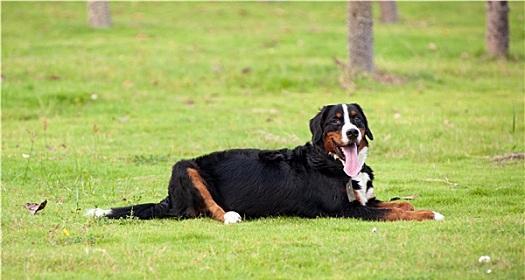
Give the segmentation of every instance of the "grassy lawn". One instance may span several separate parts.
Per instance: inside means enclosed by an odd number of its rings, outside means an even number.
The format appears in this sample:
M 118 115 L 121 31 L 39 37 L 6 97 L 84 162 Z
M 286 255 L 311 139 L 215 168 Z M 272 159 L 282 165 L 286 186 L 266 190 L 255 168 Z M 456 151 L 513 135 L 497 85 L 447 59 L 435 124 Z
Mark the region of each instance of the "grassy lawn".
M 511 57 L 507 62 L 484 57 L 484 3 L 473 3 L 398 3 L 403 22 L 395 25 L 375 24 L 375 51 L 377 68 L 400 79 L 402 83 L 380 84 L 363 77 L 346 89 L 340 85 L 341 72 L 332 58 L 346 59 L 346 3 L 111 3 L 114 28 L 96 31 L 87 27 L 84 3 L 2 3 L 2 279 L 41 278 L 100 278 L 321 279 L 327 278 L 344 279 L 523 279 L 525 274 L 524 243 L 524 161 L 493 162 L 492 157 L 525 150 L 524 101 L 524 3 L 510 3 Z M 417 194 L 416 208 L 436 210 L 446 216 L 445 222 L 366 222 L 348 219 L 325 219 L 269 218 L 225 226 L 208 218 L 180 221 L 93 220 L 82 216 L 85 208 L 114 206 L 157 201 L 165 197 L 171 166 L 178 160 L 218 150 L 241 147 L 278 148 L 305 144 L 310 138 L 307 122 L 324 103 L 359 102 L 367 113 L 374 136 L 368 162 L 376 170 L 376 192 L 380 198 Z M 23 204 L 48 199 L 48 207 L 35 217 L 28 214 Z M 479 264 L 478 257 L 489 254 L 491 263 Z

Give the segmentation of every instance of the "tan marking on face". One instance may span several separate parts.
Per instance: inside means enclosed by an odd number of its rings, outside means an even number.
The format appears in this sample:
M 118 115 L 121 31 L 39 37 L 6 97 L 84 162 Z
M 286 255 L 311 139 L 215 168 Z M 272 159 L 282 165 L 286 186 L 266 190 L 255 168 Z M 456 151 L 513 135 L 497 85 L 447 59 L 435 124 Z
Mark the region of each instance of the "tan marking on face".
M 352 117 L 354 117 L 358 115 L 358 114 L 355 110 L 351 110 L 350 115 Z
M 340 112 L 336 112 L 336 117 L 338 118 L 342 118 L 342 113 Z
M 225 211 L 214 201 L 205 184 L 204 181 L 198 172 L 198 171 L 192 168 L 187 168 L 186 171 L 195 188 L 197 189 L 203 199 L 206 210 L 211 216 L 213 218 L 222 222 L 224 222 L 224 217 Z
M 333 132 L 328 132 L 325 137 L 323 142 L 324 148 L 327 153 L 332 152 L 330 153 L 335 153 L 336 151 L 336 145 L 342 146 L 341 133 L 338 131 L 331 131 Z
M 366 129 L 364 128 L 359 128 L 361 135 L 362 135 L 361 140 L 358 144 L 358 152 L 361 151 L 364 147 L 368 147 L 368 141 L 366 139 L 365 132 L 366 134 Z

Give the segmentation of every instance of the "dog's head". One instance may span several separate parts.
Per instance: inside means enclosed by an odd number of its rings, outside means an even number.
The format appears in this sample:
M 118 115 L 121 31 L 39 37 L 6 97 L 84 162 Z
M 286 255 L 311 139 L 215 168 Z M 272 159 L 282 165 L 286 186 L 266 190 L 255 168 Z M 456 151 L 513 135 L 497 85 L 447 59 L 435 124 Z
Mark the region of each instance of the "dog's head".
M 320 147 L 327 153 L 332 155 L 343 163 L 345 173 L 352 177 L 356 176 L 359 172 L 364 162 L 368 145 L 367 138 L 373 141 L 373 135 L 368 125 L 367 119 L 361 107 L 355 103 L 347 104 L 330 105 L 323 107 L 315 117 L 310 120 L 310 128 L 312 135 L 312 144 Z

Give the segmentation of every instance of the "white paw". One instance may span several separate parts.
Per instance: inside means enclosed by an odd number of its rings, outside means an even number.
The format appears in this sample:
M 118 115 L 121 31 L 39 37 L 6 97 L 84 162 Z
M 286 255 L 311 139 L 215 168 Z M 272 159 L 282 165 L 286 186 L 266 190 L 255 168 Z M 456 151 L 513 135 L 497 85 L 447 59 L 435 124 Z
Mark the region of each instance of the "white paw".
M 229 211 L 224 214 L 224 224 L 233 224 L 241 222 L 242 220 L 241 216 L 236 212 L 234 211 Z
M 433 211 L 434 216 L 434 220 L 439 221 L 443 221 L 445 218 L 445 216 L 437 212 L 435 212 Z
M 85 216 L 98 218 L 106 216 L 112 213 L 112 210 L 110 209 L 105 210 L 107 209 L 95 208 L 91 208 L 93 209 L 87 209 L 85 213 Z

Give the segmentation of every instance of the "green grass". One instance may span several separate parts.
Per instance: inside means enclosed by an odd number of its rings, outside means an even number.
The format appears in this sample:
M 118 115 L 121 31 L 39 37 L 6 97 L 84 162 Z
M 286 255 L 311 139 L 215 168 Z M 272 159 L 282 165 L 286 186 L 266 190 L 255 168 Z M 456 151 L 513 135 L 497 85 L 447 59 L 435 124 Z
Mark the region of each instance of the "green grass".
M 491 60 L 484 55 L 484 3 L 399 3 L 402 22 L 396 25 L 374 24 L 376 67 L 405 80 L 400 85 L 378 84 L 367 78 L 358 79 L 351 90 L 340 87 L 341 73 L 332 58 L 346 59 L 345 3 L 111 3 L 114 27 L 105 31 L 87 28 L 84 3 L 2 3 L 2 279 L 39 278 L 140 278 L 315 279 L 324 278 L 421 279 L 524 279 L 524 161 L 495 164 L 490 157 L 524 150 L 524 3 L 510 3 L 511 55 L 508 61 Z M 310 139 L 307 122 L 323 104 L 354 101 L 363 104 L 376 139 L 372 143 L 369 161 L 377 173 L 376 188 L 379 198 L 416 194 L 415 207 L 444 213 L 446 222 L 365 222 L 356 220 L 276 218 L 256 220 L 228 227 L 209 219 L 146 221 L 114 221 L 86 219 L 81 213 L 88 207 L 103 207 L 161 200 L 164 196 L 173 162 L 217 150 L 238 147 L 280 148 L 301 145 Z M 37 216 L 30 216 L 23 207 L 25 202 L 48 199 L 48 207 Z M 490 264 L 478 264 L 480 255 L 492 256 Z

